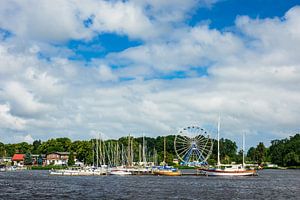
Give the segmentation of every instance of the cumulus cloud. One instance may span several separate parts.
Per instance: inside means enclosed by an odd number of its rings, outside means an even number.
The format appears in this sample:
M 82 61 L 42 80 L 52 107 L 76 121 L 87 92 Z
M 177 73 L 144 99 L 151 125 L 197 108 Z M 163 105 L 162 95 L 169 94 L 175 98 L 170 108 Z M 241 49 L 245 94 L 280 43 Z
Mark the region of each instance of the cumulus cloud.
M 299 35 L 300 11 L 298 6 L 288 11 L 283 18 L 252 19 L 247 16 L 239 16 L 236 20 L 235 31 L 223 31 L 212 29 L 205 25 L 190 27 L 182 21 L 188 17 L 188 11 L 198 6 L 212 6 L 215 1 L 157 1 L 98 1 L 88 0 L 83 4 L 75 1 L 48 1 L 36 2 L 32 8 L 28 2 L 14 1 L 0 4 L 0 27 L 10 30 L 17 35 L 0 42 L 0 126 L 2 135 L 6 128 L 28 132 L 15 140 L 45 139 L 51 137 L 68 137 L 79 139 L 93 138 L 98 131 L 111 138 L 119 137 L 129 133 L 138 135 L 143 132 L 153 136 L 164 134 L 173 134 L 178 128 L 194 124 L 203 126 L 213 131 L 220 112 L 222 116 L 222 133 L 224 137 L 231 137 L 246 132 L 253 135 L 263 133 L 271 138 L 277 136 L 284 137 L 298 130 L 298 123 L 300 119 L 300 92 L 298 87 L 300 79 L 300 40 Z M 142 38 L 145 42 L 139 46 L 129 48 L 117 53 L 112 53 L 101 59 L 94 59 L 89 62 L 70 60 L 66 58 L 70 48 L 51 44 L 74 39 L 88 39 L 104 32 L 113 32 L 126 35 L 130 38 Z M 179 72 L 184 72 L 185 78 L 165 78 L 164 76 Z M 31 39 L 30 45 L 20 45 L 20 37 Z M 44 51 L 52 52 L 49 59 L 38 57 Z M 204 74 L 196 72 L 204 68 L 208 71 Z M 12 130 L 12 135 L 21 135 Z M 9 142 L 10 136 L 3 136 Z M 179 28 L 172 24 L 179 23 Z M 57 54 L 60 49 L 62 53 Z
M 117 78 L 115 74 L 114 75 L 110 67 L 104 65 L 100 65 L 102 66 L 99 66 L 98 70 L 100 78 L 103 81 L 113 81 L 117 80 Z
M 32 144 L 34 140 L 30 134 L 26 134 L 28 135 L 19 135 L 15 136 L 15 140 L 13 141 L 20 142 L 26 142 L 30 144 Z
M 134 0 L 130 1 L 108 1 L 88 0 L 84 2 L 77 0 L 61 1 L 57 0 L 37 1 L 30 0 L 24 1 L 13 0 L 8 2 L 0 2 L 0 27 L 10 31 L 17 36 L 27 39 L 58 43 L 65 42 L 71 39 L 90 39 L 98 33 L 111 32 L 128 35 L 129 37 L 146 39 L 155 38 L 170 31 L 168 23 L 173 22 L 180 22 L 187 17 L 185 14 L 198 6 L 210 6 L 218 1 L 215 0 L 204 0 L 170 1 L 138 1 Z
M 2 130 L 6 129 L 21 130 L 25 128 L 26 122 L 25 120 L 19 117 L 13 116 L 10 112 L 10 106 L 7 104 L 0 104 L 0 126 Z
M 5 85 L 4 89 L 2 98 L 3 98 L 10 102 L 12 106 L 12 112 L 13 112 L 20 115 L 27 115 L 39 113 L 48 111 L 50 107 L 49 107 L 45 104 L 41 103 L 36 99 L 32 93 L 27 90 L 24 86 L 17 82 L 9 82 Z
M 108 55 L 108 60 L 111 60 L 111 63 L 115 64 L 132 63 L 130 66 L 135 65 L 144 66 L 154 70 L 153 73 L 160 72 L 167 72 L 179 70 L 185 71 L 189 71 L 191 67 L 205 67 L 209 66 L 213 63 L 231 61 L 235 59 L 237 55 L 244 51 L 244 45 L 241 40 L 229 32 L 220 32 L 216 30 L 211 30 L 206 26 L 197 26 L 192 28 L 186 29 L 184 33 L 179 34 L 175 36 L 172 42 L 158 43 L 154 42 L 141 46 L 130 48 L 120 53 Z M 145 72 L 149 75 L 148 71 Z

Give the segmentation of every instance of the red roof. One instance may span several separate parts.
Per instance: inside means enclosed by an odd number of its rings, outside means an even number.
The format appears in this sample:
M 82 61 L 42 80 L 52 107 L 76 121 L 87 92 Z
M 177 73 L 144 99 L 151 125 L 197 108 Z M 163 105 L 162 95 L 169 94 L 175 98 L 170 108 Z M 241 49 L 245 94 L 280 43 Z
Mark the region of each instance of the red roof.
M 25 154 L 14 154 L 12 158 L 12 161 L 23 161 L 25 157 Z

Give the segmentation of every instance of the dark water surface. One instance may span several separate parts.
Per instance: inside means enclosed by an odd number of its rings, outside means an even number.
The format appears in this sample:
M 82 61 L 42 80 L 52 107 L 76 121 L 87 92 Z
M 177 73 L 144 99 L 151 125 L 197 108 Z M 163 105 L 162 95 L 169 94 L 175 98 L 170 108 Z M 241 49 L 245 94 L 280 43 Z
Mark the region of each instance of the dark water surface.
M 125 177 L 111 176 L 91 176 L 87 177 L 69 176 L 49 176 L 47 171 L 30 171 L 8 172 L 0 172 L 0 199 L 300 199 L 300 170 L 264 170 L 259 172 L 259 176 L 253 177 L 214 177 L 192 176 L 171 177 L 153 176 L 129 176 Z

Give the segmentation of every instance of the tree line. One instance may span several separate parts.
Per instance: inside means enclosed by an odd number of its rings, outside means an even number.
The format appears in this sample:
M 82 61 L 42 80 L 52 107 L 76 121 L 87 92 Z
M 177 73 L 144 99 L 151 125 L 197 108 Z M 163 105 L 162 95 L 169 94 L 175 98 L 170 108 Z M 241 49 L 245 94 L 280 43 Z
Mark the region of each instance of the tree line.
M 95 144 L 97 143 L 96 139 L 71 141 L 69 138 L 57 138 L 55 139 L 50 139 L 46 141 L 36 140 L 31 144 L 24 142 L 13 144 L 5 144 L 0 141 L 0 157 L 10 157 L 17 153 L 21 153 L 26 154 L 27 157 L 32 154 L 42 155 L 43 154 L 47 154 L 55 152 L 67 152 L 76 153 L 76 158 L 88 165 L 95 163 Z M 297 134 L 288 138 L 280 140 L 275 140 L 271 141 L 271 145 L 268 149 L 261 141 L 256 147 L 251 147 L 246 154 L 246 162 L 251 163 L 256 163 L 260 165 L 269 162 L 282 166 L 300 166 L 300 135 Z M 225 164 L 229 164 L 233 162 L 240 163 L 242 162 L 242 150 L 238 151 L 238 148 L 235 142 L 228 139 L 220 138 L 220 154 L 221 162 Z M 155 153 L 158 164 L 164 160 L 164 137 L 159 136 L 155 138 L 149 137 L 144 137 L 144 140 L 146 144 L 146 155 L 148 161 L 153 161 Z M 172 165 L 173 159 L 177 158 L 174 148 L 174 143 L 175 135 L 168 135 L 166 138 L 166 162 Z M 124 147 L 124 149 L 128 149 L 128 137 L 122 137 L 116 140 L 107 140 L 103 142 L 108 148 L 116 145 Z M 139 147 L 143 142 L 143 137 L 140 137 L 135 138 L 131 137 L 132 143 L 131 143 L 133 151 L 133 160 L 139 161 Z M 216 164 L 217 156 L 217 142 L 215 139 L 211 156 L 208 160 L 208 164 Z

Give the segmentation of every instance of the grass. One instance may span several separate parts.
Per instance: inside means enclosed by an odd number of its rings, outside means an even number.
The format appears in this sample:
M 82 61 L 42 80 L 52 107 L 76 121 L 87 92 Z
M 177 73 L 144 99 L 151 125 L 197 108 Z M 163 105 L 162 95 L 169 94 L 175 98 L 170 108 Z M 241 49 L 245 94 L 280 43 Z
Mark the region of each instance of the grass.
M 288 167 L 286 168 L 288 169 L 300 169 L 300 166 L 290 166 Z

